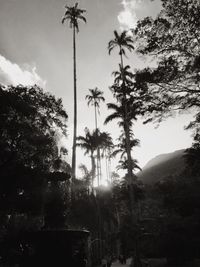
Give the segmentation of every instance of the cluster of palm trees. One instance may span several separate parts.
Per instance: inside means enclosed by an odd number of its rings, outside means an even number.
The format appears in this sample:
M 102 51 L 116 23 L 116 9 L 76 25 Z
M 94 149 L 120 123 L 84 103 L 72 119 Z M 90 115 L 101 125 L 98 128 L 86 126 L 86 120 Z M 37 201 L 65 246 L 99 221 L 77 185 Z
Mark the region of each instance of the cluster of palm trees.
M 111 157 L 120 153 L 121 155 L 118 167 L 126 170 L 127 172 L 125 180 L 129 189 L 129 194 L 131 210 L 130 210 L 132 222 L 137 224 L 134 212 L 135 205 L 134 188 L 137 181 L 136 176 L 133 171 L 140 168 L 139 167 L 136 160 L 132 158 L 132 153 L 133 147 L 139 144 L 139 140 L 135 138 L 132 128 L 134 121 L 136 121 L 138 116 L 143 114 L 141 93 L 135 85 L 134 78 L 134 74 L 130 71 L 130 66 L 124 64 L 126 53 L 127 51 L 132 52 L 134 49 L 132 37 L 125 31 L 119 34 L 117 31 L 114 31 L 114 38 L 108 44 L 108 53 L 110 54 L 114 49 L 118 49 L 120 58 L 119 69 L 113 73 L 114 77 L 113 85 L 110 87 L 116 103 L 107 103 L 107 109 L 113 112 L 105 119 L 105 124 L 106 124 L 117 118 L 119 127 L 121 128 L 121 134 L 118 140 L 118 144 L 114 146 L 112 139 L 109 133 L 100 131 L 98 127 L 98 118 L 100 103 L 105 101 L 103 94 L 97 87 L 93 89 L 89 89 L 90 94 L 85 97 L 89 105 L 94 106 L 95 122 L 95 130 L 91 131 L 87 128 L 85 128 L 85 136 L 77 136 L 77 99 L 76 76 L 76 33 L 78 33 L 78 21 L 81 20 L 87 22 L 83 14 L 85 10 L 78 8 L 78 3 L 76 3 L 73 7 L 66 6 L 66 11 L 62 22 L 69 21 L 70 26 L 73 30 L 73 44 L 74 66 L 74 127 L 72 159 L 72 183 L 76 176 L 76 147 L 78 146 L 85 150 L 85 154 L 89 155 L 91 159 L 91 188 L 94 189 L 94 182 L 97 177 L 97 184 L 100 185 L 102 173 L 101 168 L 101 161 L 102 155 L 105 155 L 108 177 L 111 177 L 109 167 Z M 137 243 L 134 249 L 137 255 Z
M 78 142 L 77 145 L 78 146 L 85 150 L 85 154 L 89 155 L 91 159 L 91 164 L 92 168 L 91 173 L 92 181 L 92 190 L 94 186 L 95 179 L 97 176 L 97 184 L 99 187 L 102 177 L 101 159 L 104 157 L 107 163 L 110 159 L 111 155 L 110 151 L 113 147 L 113 144 L 112 139 L 109 133 L 105 132 L 100 132 L 99 128 L 91 132 L 88 128 L 85 128 L 85 136 L 78 136 L 77 139 Z M 110 179 L 110 171 L 109 171 L 107 179 Z M 105 164 L 108 166 L 108 163 Z M 99 165 L 99 170 L 98 168 Z
M 101 156 L 103 151 L 106 156 L 107 162 L 106 161 L 107 166 L 110 159 L 111 155 L 115 155 L 121 152 L 122 156 L 120 159 L 120 164 L 127 167 L 129 185 L 133 183 L 135 176 L 132 171 L 136 168 L 140 168 L 137 164 L 136 160 L 133 160 L 131 152 L 134 146 L 139 144 L 139 140 L 135 139 L 132 130 L 133 122 L 141 112 L 141 102 L 135 89 L 133 80 L 134 76 L 130 69 L 130 65 L 124 65 L 124 58 L 126 55 L 126 51 L 133 51 L 134 49 L 132 37 L 124 31 L 120 34 L 116 31 L 114 31 L 114 39 L 108 43 L 108 50 L 109 54 L 116 48 L 118 49 L 120 58 L 119 70 L 113 72 L 114 78 L 114 82 L 111 88 L 113 95 L 116 100 L 116 103 L 108 103 L 107 108 L 113 112 L 106 118 L 105 123 L 106 124 L 115 119 L 118 119 L 118 123 L 122 130 L 122 136 L 118 139 L 119 143 L 114 154 L 111 151 L 111 147 L 113 150 L 113 144 L 111 136 L 105 132 L 101 133 L 98 127 L 98 118 L 100 103 L 105 101 L 103 94 L 97 87 L 93 89 L 89 89 L 90 94 L 85 97 L 88 102 L 88 105 L 94 106 L 95 122 L 95 129 L 92 133 L 86 127 L 85 132 L 85 136 L 81 136 L 77 137 L 77 98 L 76 75 L 76 34 L 79 30 L 78 24 L 79 20 L 86 22 L 86 20 L 83 14 L 85 10 L 79 8 L 77 2 L 73 7 L 66 6 L 66 11 L 64 16 L 62 22 L 69 21 L 70 26 L 73 30 L 73 44 L 74 66 L 74 131 L 73 138 L 72 161 L 72 182 L 76 175 L 76 147 L 79 146 L 85 150 L 85 153 L 90 155 L 91 161 L 92 184 L 94 185 L 94 181 L 96 176 L 99 185 L 101 178 Z

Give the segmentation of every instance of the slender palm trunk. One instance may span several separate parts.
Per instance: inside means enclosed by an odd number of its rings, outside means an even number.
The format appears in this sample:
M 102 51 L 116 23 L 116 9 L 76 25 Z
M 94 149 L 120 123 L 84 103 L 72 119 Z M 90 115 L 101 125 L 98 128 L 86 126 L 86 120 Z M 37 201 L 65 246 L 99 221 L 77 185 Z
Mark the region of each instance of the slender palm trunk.
M 129 184 L 133 183 L 132 182 L 133 175 L 132 168 L 132 159 L 131 154 L 130 137 L 130 133 L 128 115 L 127 104 L 126 93 L 124 92 L 123 103 L 125 106 L 125 115 L 124 128 L 126 139 L 126 149 L 128 164 L 128 170 Z M 120 48 L 120 51 L 121 67 L 123 71 L 123 59 L 121 50 L 121 46 Z M 123 87 L 124 86 L 125 86 L 124 76 L 122 72 Z
M 131 209 L 130 212 L 131 217 L 132 225 L 136 225 L 137 223 L 137 216 L 138 215 L 134 214 L 134 203 L 135 205 L 134 197 L 133 178 L 132 158 L 131 154 L 130 137 L 130 128 L 128 114 L 127 105 L 127 101 L 126 94 L 124 91 L 124 95 L 123 99 L 125 107 L 125 117 L 124 128 L 126 140 L 126 149 L 128 164 L 128 173 L 129 193 Z M 140 258 L 139 256 L 138 239 L 136 235 L 135 239 L 135 243 L 134 245 L 135 249 L 134 266 L 139 267 L 141 266 Z M 121 63 L 122 71 L 123 69 L 123 60 L 122 53 L 120 53 Z M 124 75 L 122 72 L 122 75 L 123 85 L 126 86 L 125 83 Z M 121 52 L 121 47 L 120 50 Z
M 93 193 L 94 186 L 95 172 L 96 166 L 95 165 L 95 161 L 94 156 L 92 151 L 91 153 L 91 159 L 92 173 L 92 191 Z
M 97 183 L 99 187 L 100 184 L 100 162 L 99 153 L 99 149 L 97 146 L 97 165 L 96 163 L 97 171 Z M 95 111 L 95 121 L 96 135 L 96 139 L 97 137 L 97 126 L 98 128 L 97 119 L 97 109 L 96 105 L 94 105 Z
M 97 131 L 97 107 L 95 105 L 95 128 Z
M 99 152 L 98 150 L 99 164 L 99 180 L 101 183 L 102 179 L 102 172 L 101 159 L 101 152 L 100 148 L 98 148 Z
M 111 160 L 109 155 L 108 162 L 108 167 L 109 179 L 111 183 L 113 182 L 111 174 Z
M 105 161 L 106 169 L 106 173 L 107 181 L 111 182 L 110 181 L 109 173 L 108 162 L 108 155 L 106 149 L 105 151 L 105 155 L 104 153 Z
M 72 193 L 74 193 L 74 180 L 76 177 L 76 147 L 77 129 L 77 93 L 76 76 L 76 35 L 75 28 L 73 25 L 73 56 L 74 74 L 74 126 L 73 139 L 72 156 Z

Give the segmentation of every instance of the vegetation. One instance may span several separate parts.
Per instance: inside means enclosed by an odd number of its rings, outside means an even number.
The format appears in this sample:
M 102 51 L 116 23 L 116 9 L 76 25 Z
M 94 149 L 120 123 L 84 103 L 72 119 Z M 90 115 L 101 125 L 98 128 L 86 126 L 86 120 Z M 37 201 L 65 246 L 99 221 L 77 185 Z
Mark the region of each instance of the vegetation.
M 99 115 L 100 113 L 100 104 L 101 100 L 103 103 L 105 100 L 105 98 L 103 96 L 103 92 L 101 91 L 96 87 L 95 89 L 89 89 L 90 93 L 90 95 L 86 95 L 86 99 L 88 100 L 88 106 L 91 105 L 95 106 L 94 107 L 95 113 L 95 127 L 96 139 L 98 138 L 98 133 L 97 128 L 98 130 L 97 115 L 97 111 Z M 99 146 L 96 147 L 97 151 L 97 159 L 96 163 L 97 167 L 97 177 L 98 185 L 100 184 L 101 176 L 101 161 L 100 150 Z
M 54 184 L 65 184 L 70 177 L 70 166 L 64 159 L 64 155 L 68 151 L 63 147 L 59 148 L 58 136 L 62 135 L 66 136 L 66 132 L 67 128 L 66 123 L 68 116 L 63 108 L 61 99 L 56 99 L 53 95 L 43 92 L 38 86 L 30 87 L 19 86 L 15 87 L 11 86 L 8 87 L 0 86 L 0 99 L 1 103 L 0 114 L 0 122 L 1 126 L 0 134 L 1 138 L 0 145 L 0 167 L 1 177 L 0 181 L 1 217 L 2 222 L 1 226 L 1 230 L 5 229 L 11 224 L 26 222 L 26 228 L 33 227 L 36 221 L 40 228 L 44 223 L 45 211 L 44 213 L 47 197 L 47 189 Z M 63 216 L 61 210 L 59 216 Z
M 84 21 L 86 24 L 86 19 L 83 15 L 84 11 L 85 13 L 87 11 L 78 8 L 78 3 L 76 3 L 73 7 L 65 6 L 66 10 L 64 16 L 61 23 L 65 23 L 65 21 L 69 21 L 70 28 L 72 28 L 73 32 L 73 55 L 74 75 L 74 128 L 73 139 L 72 158 L 72 179 L 76 179 L 76 147 L 77 129 L 77 87 L 76 82 L 77 78 L 76 71 L 76 35 L 79 31 L 79 27 L 78 22 L 80 20 Z
M 168 266 L 176 264 L 183 266 L 186 262 L 199 257 L 200 238 L 199 234 L 200 220 L 199 192 L 200 186 L 200 118 L 199 79 L 200 59 L 199 55 L 200 39 L 199 32 L 200 20 L 199 16 L 200 4 L 198 0 L 162 0 L 162 10 L 155 19 L 148 17 L 138 21 L 136 29 L 132 30 L 133 35 L 125 31 L 120 32 L 114 31 L 114 37 L 108 44 L 109 55 L 115 49 L 119 54 L 119 69 L 113 72 L 113 83 L 110 87 L 114 102 L 107 104 L 108 113 L 104 125 L 116 120 L 121 131 L 115 143 L 110 133 L 99 129 L 98 117 L 101 102 L 105 101 L 102 91 L 97 88 L 91 89 L 85 99 L 88 105 L 94 106 L 95 124 L 92 130 L 85 125 L 85 132 L 77 137 L 76 37 L 79 30 L 79 20 L 85 22 L 84 10 L 79 8 L 77 2 L 73 7 L 67 6 L 62 23 L 68 22 L 73 31 L 74 97 L 74 123 L 72 161 L 71 167 L 66 160 L 67 148 L 62 146 L 61 139 L 67 140 L 67 122 L 68 116 L 63 107 L 62 101 L 47 93 L 37 86 L 0 86 L 0 241 L 0 257 L 13 253 L 9 246 L 5 246 L 5 241 L 10 237 L 16 237 L 20 232 L 39 229 L 57 229 L 66 228 L 87 229 L 91 232 L 93 262 L 94 266 L 98 264 L 103 255 L 109 254 L 134 256 L 134 266 L 141 266 L 140 258 L 163 257 L 168 260 Z M 134 134 L 134 124 L 138 118 L 144 119 L 144 123 L 155 121 L 160 123 L 166 118 L 182 110 L 193 111 L 196 118 L 185 128 L 194 130 L 194 139 L 192 147 L 181 153 L 179 159 L 175 156 L 145 171 L 146 177 L 142 183 L 141 175 L 136 176 L 136 172 L 141 170 L 137 161 L 134 157 L 134 147 L 140 143 Z M 125 64 L 127 50 L 130 54 L 134 50 L 145 57 L 151 57 L 154 61 L 153 67 L 149 66 L 133 72 L 130 66 Z M 76 147 L 80 147 L 90 159 L 91 166 L 80 165 L 82 177 L 76 176 Z M 107 173 L 107 186 L 102 185 L 102 167 L 104 159 Z M 116 169 L 112 170 L 111 163 L 114 156 L 119 159 Z M 125 175 L 119 175 L 119 170 L 123 170 Z M 152 174 L 152 169 L 156 170 L 156 174 Z

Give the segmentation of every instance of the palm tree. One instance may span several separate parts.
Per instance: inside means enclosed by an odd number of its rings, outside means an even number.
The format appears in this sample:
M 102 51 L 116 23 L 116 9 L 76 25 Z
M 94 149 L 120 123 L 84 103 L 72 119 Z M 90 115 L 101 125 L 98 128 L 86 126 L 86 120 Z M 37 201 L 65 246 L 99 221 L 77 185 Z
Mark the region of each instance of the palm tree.
M 85 136 L 79 136 L 77 137 L 77 141 L 79 141 L 79 143 L 77 143 L 77 147 L 78 146 L 85 150 L 85 155 L 88 154 L 90 154 L 91 161 L 91 165 L 92 171 L 91 169 L 92 177 L 92 188 L 93 188 L 95 176 L 96 169 L 95 160 L 94 154 L 97 147 L 96 134 L 96 132 L 90 133 L 89 129 L 87 128 L 85 128 Z
M 131 128 L 133 124 L 132 120 L 135 119 L 136 121 L 136 117 L 137 113 L 135 111 L 135 105 L 131 103 L 128 106 L 127 104 L 127 109 L 125 109 L 125 105 L 122 103 L 115 104 L 113 103 L 108 103 L 107 106 L 108 109 L 113 111 L 113 113 L 107 116 L 107 117 L 104 122 L 105 125 L 113 120 L 118 119 L 119 121 L 118 123 L 121 128 L 122 126 L 124 130 L 125 126 L 126 125 L 128 124 L 128 128 L 129 132 L 128 131 L 129 137 L 129 141 L 132 133 Z M 125 136 L 127 139 L 126 135 L 126 132 L 124 131 L 125 132 Z M 129 102 L 128 99 L 127 102 Z
M 116 148 L 113 152 L 112 154 L 113 156 L 114 157 L 119 154 L 121 154 L 120 157 L 121 159 L 125 156 L 126 152 L 126 138 L 124 137 L 120 138 L 119 139 L 120 143 L 115 146 Z M 131 148 L 139 145 L 139 143 L 140 143 L 138 139 L 133 138 L 130 140 L 130 144 Z
M 77 90 L 76 79 L 77 81 L 76 74 L 76 35 L 79 31 L 79 27 L 78 22 L 80 20 L 84 21 L 86 24 L 86 19 L 83 15 L 84 12 L 86 12 L 85 10 L 78 8 L 78 3 L 75 3 L 75 5 L 71 7 L 70 7 L 66 5 L 65 8 L 66 10 L 63 18 L 62 19 L 62 23 L 65 23 L 65 21 L 69 21 L 70 28 L 74 29 L 73 30 L 73 55 L 74 75 L 74 126 L 73 139 L 72 158 L 72 180 L 73 182 L 76 176 L 76 147 L 77 127 Z
M 119 162 L 119 165 L 117 166 L 117 170 L 122 169 L 124 170 L 127 169 L 128 162 L 126 157 L 122 157 Z M 133 159 L 132 160 L 132 167 L 133 169 L 137 169 L 141 171 L 141 169 L 138 164 L 137 160 Z
M 112 73 L 114 77 L 114 83 L 110 88 L 114 96 L 117 100 L 118 101 L 122 101 L 123 97 L 125 99 L 126 97 L 124 96 L 129 96 L 133 93 L 134 89 L 134 84 L 133 80 L 134 76 L 132 72 L 130 71 L 130 67 L 131 66 L 127 65 L 123 68 L 122 69 L 121 64 L 119 64 L 119 71 L 115 71 Z
M 132 125 L 132 119 L 135 118 L 136 120 L 136 112 L 131 111 L 133 105 L 130 100 L 131 93 L 130 95 L 131 90 L 126 90 L 131 85 L 127 81 L 125 76 L 124 67 L 123 57 L 126 53 L 125 54 L 126 49 L 130 51 L 134 49 L 133 45 L 133 41 L 131 37 L 132 36 L 128 36 L 126 31 L 124 31 L 120 34 L 117 33 L 117 31 L 114 31 L 114 39 L 108 43 L 108 49 L 109 55 L 113 49 L 117 47 L 119 50 L 120 59 L 121 63 L 120 69 L 121 75 L 121 82 L 117 84 L 117 87 L 113 88 L 119 90 L 120 95 L 115 89 L 114 92 L 117 99 L 122 105 L 114 107 L 117 108 L 106 120 L 106 122 L 116 118 L 121 118 L 120 124 L 123 128 L 125 134 L 126 142 L 126 146 L 127 162 L 126 166 L 128 171 L 128 175 L 127 175 L 129 187 L 129 192 L 131 207 L 131 213 L 132 223 L 135 223 L 136 218 L 135 218 L 133 210 L 134 210 L 134 195 L 133 180 L 136 180 L 133 174 L 133 167 L 134 169 L 133 160 L 131 154 L 131 144 L 130 135 L 131 133 L 130 128 Z M 135 259 L 134 266 L 140 266 L 137 242 L 135 242 L 135 251 L 136 255 Z M 121 112 L 120 113 L 116 112 L 117 110 Z M 134 115 L 134 117 L 131 116 Z
M 112 138 L 108 132 L 100 132 L 99 137 L 99 151 L 101 148 L 102 152 L 101 154 L 102 158 L 105 158 L 106 168 L 107 180 L 109 181 L 111 180 L 110 169 L 110 161 L 112 153 L 111 153 L 114 146 L 112 139 Z
M 114 76 L 115 77 L 114 82 L 115 84 L 122 85 L 122 83 L 125 83 L 127 87 L 128 86 L 132 88 L 133 84 L 133 83 L 132 79 L 134 78 L 134 74 L 130 71 L 130 67 L 131 66 L 127 65 L 123 67 L 122 67 L 120 63 L 119 66 L 119 71 L 115 71 L 112 73 Z
M 126 49 L 130 51 L 134 50 L 133 44 L 133 40 L 132 37 L 127 34 L 127 31 L 123 31 L 120 35 L 115 29 L 114 34 L 114 39 L 110 41 L 109 41 L 108 45 L 108 49 L 109 53 L 110 54 L 113 49 L 117 47 L 118 49 L 119 47 L 119 53 L 121 61 L 121 66 L 123 69 L 123 55 L 126 55 L 125 50 Z
M 100 113 L 99 111 L 100 105 L 101 100 L 103 103 L 105 100 L 104 96 L 103 98 L 103 93 L 104 92 L 100 91 L 97 87 L 93 89 L 89 89 L 90 93 L 90 94 L 85 97 L 88 101 L 88 107 L 90 104 L 94 106 L 95 112 L 95 124 L 96 134 L 98 133 L 97 128 L 98 128 L 97 121 L 97 112 Z M 100 152 L 98 146 L 97 149 L 97 168 L 98 184 L 101 178 L 101 165 Z
M 79 168 L 82 172 L 82 179 L 83 185 L 86 189 L 88 197 L 89 196 L 92 186 L 92 182 L 91 178 L 92 174 L 92 171 L 89 171 L 86 166 L 87 165 L 81 164 L 80 163 Z
M 122 82 L 121 88 L 122 90 L 122 96 L 121 103 L 122 101 L 122 106 L 124 106 L 124 111 L 123 122 L 124 120 L 123 126 L 125 134 L 127 140 L 126 145 L 126 149 L 128 161 L 129 162 L 128 167 L 128 175 L 130 180 L 130 184 L 132 182 L 133 174 L 131 166 L 132 159 L 131 155 L 130 138 L 130 133 L 131 119 L 132 119 L 128 113 L 128 109 L 129 109 L 127 101 L 126 90 L 126 82 L 124 74 L 124 71 L 122 72 L 124 69 L 123 65 L 123 58 L 126 54 L 125 49 L 131 51 L 134 49 L 133 45 L 133 41 L 132 37 L 127 34 L 127 31 L 124 31 L 120 34 L 117 33 L 117 31 L 114 31 L 114 39 L 108 43 L 108 47 L 109 55 L 114 48 L 119 48 L 119 52 L 121 63 L 120 67 Z
M 91 103 L 92 106 L 94 106 L 95 112 L 95 126 L 96 130 L 98 128 L 97 121 L 97 112 L 99 113 L 100 104 L 101 100 L 103 103 L 105 100 L 104 96 L 103 98 L 103 93 L 104 92 L 100 91 L 97 87 L 93 89 L 89 89 L 90 93 L 90 95 L 86 95 L 86 97 L 85 97 L 88 101 L 88 107 Z

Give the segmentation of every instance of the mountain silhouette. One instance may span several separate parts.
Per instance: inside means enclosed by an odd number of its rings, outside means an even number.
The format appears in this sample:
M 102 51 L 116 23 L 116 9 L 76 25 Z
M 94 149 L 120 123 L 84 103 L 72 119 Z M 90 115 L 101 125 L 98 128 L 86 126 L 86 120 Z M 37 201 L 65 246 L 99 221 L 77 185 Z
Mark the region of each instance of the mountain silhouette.
M 185 149 L 180 149 L 182 150 L 178 150 L 171 153 L 163 154 L 157 156 L 149 161 L 144 167 L 141 172 L 137 173 L 138 178 L 145 184 L 153 184 L 165 178 L 173 175 L 177 175 L 181 173 L 185 167 L 185 160 L 183 156 L 184 156 Z

